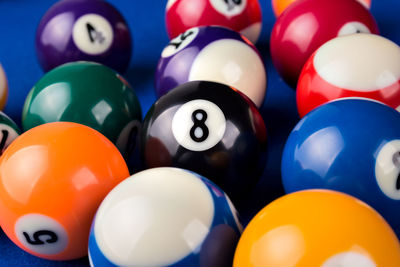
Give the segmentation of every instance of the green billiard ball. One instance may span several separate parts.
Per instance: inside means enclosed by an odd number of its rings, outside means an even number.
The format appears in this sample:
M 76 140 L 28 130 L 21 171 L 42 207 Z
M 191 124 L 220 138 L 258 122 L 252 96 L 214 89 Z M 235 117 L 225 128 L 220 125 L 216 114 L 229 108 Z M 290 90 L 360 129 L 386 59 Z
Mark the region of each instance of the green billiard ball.
M 19 136 L 21 132 L 19 128 L 14 121 L 10 118 L 4 113 L 0 111 L 0 154 L 2 154 L 9 145 Z
M 30 91 L 25 101 L 22 116 L 22 126 L 25 131 L 41 124 L 58 121 L 65 121 L 74 122 L 86 125 L 102 133 L 116 145 L 124 156 L 129 156 L 135 144 L 137 132 L 141 122 L 141 108 L 138 99 L 133 90 L 123 77 L 111 69 L 101 64 L 89 62 L 75 62 L 65 64 L 54 69 L 43 76 Z

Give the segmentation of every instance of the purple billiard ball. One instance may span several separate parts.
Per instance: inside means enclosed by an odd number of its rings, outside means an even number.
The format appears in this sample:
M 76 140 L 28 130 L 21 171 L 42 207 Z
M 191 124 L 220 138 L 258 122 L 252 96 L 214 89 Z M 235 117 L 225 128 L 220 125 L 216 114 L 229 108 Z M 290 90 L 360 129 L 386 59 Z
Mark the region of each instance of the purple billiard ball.
M 159 97 L 165 94 L 172 89 L 186 82 L 202 80 L 221 83 L 232 87 L 240 91 L 250 98 L 259 108 L 264 100 L 267 78 L 263 61 L 255 46 L 238 33 L 229 29 L 217 26 L 208 26 L 206 27 L 197 27 L 189 29 L 171 41 L 163 50 L 157 68 L 155 80 L 156 93 Z
M 58 2 L 49 9 L 41 20 L 36 33 L 36 50 L 39 61 L 44 71 L 48 71 L 64 63 L 83 60 L 101 63 L 110 67 L 119 72 L 124 72 L 127 68 L 129 64 L 132 52 L 132 44 L 130 31 L 125 20 L 119 12 L 110 4 L 101 0 L 63 0 Z

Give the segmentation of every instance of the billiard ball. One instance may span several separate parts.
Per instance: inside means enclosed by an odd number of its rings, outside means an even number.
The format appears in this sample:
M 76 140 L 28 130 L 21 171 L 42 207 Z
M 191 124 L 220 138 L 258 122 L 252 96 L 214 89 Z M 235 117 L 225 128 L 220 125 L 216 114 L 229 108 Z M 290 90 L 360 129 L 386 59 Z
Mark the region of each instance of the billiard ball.
M 374 99 L 384 103 L 396 109 L 400 110 L 400 47 L 393 42 L 381 36 L 370 34 L 356 34 L 335 38 L 321 46 L 307 61 L 302 71 L 299 79 L 296 93 L 297 95 L 297 105 L 300 116 L 303 116 L 316 107 L 331 100 L 346 97 L 362 97 Z
M 399 177 L 400 169 L 399 159 L 400 151 L 400 113 L 388 106 L 378 102 L 367 99 L 339 99 L 320 106 L 309 113 L 298 123 L 289 136 L 283 151 L 281 169 L 283 185 L 287 193 L 305 189 L 318 188 L 325 188 L 344 192 L 363 200 L 377 210 L 390 224 L 400 237 L 400 215 L 397 211 L 400 207 L 400 181 Z
M 53 5 L 46 13 L 41 20 L 36 33 L 36 50 L 39 61 L 44 71 L 48 71 L 64 63 L 83 60 L 99 62 L 108 66 L 120 72 L 124 72 L 128 67 L 130 61 L 132 50 L 132 44 L 130 31 L 125 20 L 116 8 L 105 1 L 101 0 L 62 0 Z
M 260 4 L 258 0 L 168 0 L 166 8 L 166 25 L 168 34 L 171 39 L 175 38 L 182 33 L 193 27 L 217 25 L 229 28 L 242 34 L 248 38 L 252 43 L 256 43 L 260 34 L 262 26 L 262 16 Z
M 151 107 L 144 120 L 141 132 L 141 153 L 145 167 L 149 168 L 167 166 L 177 167 L 191 170 L 203 175 L 217 184 L 231 197 L 236 205 L 244 199 L 246 194 L 255 184 L 259 178 L 265 165 L 266 139 L 266 129 L 263 119 L 254 104 L 246 97 L 228 86 L 213 82 L 199 81 L 192 81 L 177 87 L 162 97 Z
M 140 104 L 136 95 L 131 87 L 124 78 L 111 69 L 101 64 L 89 62 L 74 62 L 65 64 L 54 69 L 43 76 L 31 90 L 26 98 L 22 114 L 22 124 L 25 131 L 41 124 L 58 121 L 67 121 L 79 123 L 89 126 L 103 134 L 117 145 L 123 155 L 128 157 L 133 150 L 136 142 L 136 138 L 141 120 L 141 111 Z
M 298 0 L 288 7 L 283 14 L 279 16 L 272 30 L 270 42 L 270 50 L 273 63 L 281 76 L 291 87 L 296 88 L 297 81 L 303 66 L 314 51 L 327 41 L 336 37 L 356 33 L 378 33 L 378 27 L 371 13 L 362 5 L 356 1 L 342 0 Z
M 82 257 L 87 254 L 87 241 L 89 236 L 91 223 L 98 206 L 109 191 L 120 182 L 129 176 L 128 169 L 124 160 L 116 147 L 100 133 L 86 126 L 68 122 L 57 122 L 41 125 L 24 133 L 11 144 L 0 159 L 0 225 L 8 237 L 17 245 L 24 250 L 38 257 L 55 260 L 68 260 Z
M 386 221 L 373 209 L 358 199 L 342 193 L 328 190 L 307 190 L 284 196 L 274 201 L 261 210 L 251 221 L 245 229 L 240 239 L 235 253 L 233 267 L 289 266 L 304 267 L 316 266 L 327 267 L 371 267 L 380 266 L 395 267 L 400 265 L 400 248 L 398 239 Z
M 272 0 L 272 8 L 275 15 L 277 17 L 292 3 L 297 0 Z M 356 0 L 358 1 L 364 5 L 365 7 L 369 9 L 371 6 L 371 0 Z
M 5 150 L 21 133 L 19 128 L 14 121 L 10 118 L 4 113 L 0 111 L 0 156 Z
M 266 89 L 266 73 L 263 61 L 255 46 L 250 43 L 239 34 L 231 30 L 220 27 L 209 26 L 205 27 L 192 28 L 183 33 L 169 43 L 165 48 L 158 63 L 155 78 L 156 95 L 161 96 L 170 90 L 181 84 L 189 81 L 202 80 L 218 82 L 231 86 L 239 90 L 245 94 L 259 107 L 263 102 Z
M 8 94 L 8 84 L 6 76 L 3 68 L 1 64 L 0 65 L 0 110 L 4 109 L 7 100 Z
M 140 172 L 128 178 L 115 187 L 106 197 L 101 204 L 95 216 L 89 239 L 89 257 L 91 266 L 205 266 L 215 267 L 232 266 L 233 253 L 242 230 L 236 210 L 225 193 L 214 184 L 203 177 L 191 172 L 176 168 L 155 168 Z

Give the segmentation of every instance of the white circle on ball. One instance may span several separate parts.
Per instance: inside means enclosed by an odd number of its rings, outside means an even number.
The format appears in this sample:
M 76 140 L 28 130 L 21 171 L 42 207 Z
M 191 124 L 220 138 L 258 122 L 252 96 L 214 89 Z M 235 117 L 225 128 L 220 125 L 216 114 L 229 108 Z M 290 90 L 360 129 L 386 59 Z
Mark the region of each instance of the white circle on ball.
M 42 255 L 54 255 L 63 252 L 67 246 L 69 241 L 68 235 L 64 227 L 57 221 L 45 215 L 32 213 L 34 214 L 28 214 L 21 217 L 16 221 L 14 229 L 16 236 L 23 246 L 29 250 Z
M 333 85 L 350 90 L 362 92 L 372 92 L 399 83 L 400 77 L 400 47 L 393 42 L 383 37 L 377 35 L 360 33 L 361 34 L 353 34 L 335 38 L 322 45 L 317 51 L 314 57 L 313 63 L 316 71 L 322 79 Z
M 103 17 L 99 15 L 95 14 L 88 14 L 82 16 L 78 19 L 74 25 L 72 34 L 73 40 L 76 46 L 83 52 L 90 55 L 98 55 L 103 53 L 107 51 L 111 46 L 113 42 L 114 36 L 113 29 L 109 22 Z
M 210 2 L 214 9 L 218 12 L 228 17 L 230 17 L 238 15 L 242 13 L 245 9 L 247 5 L 247 0 L 210 0 Z
M 355 252 L 344 252 L 333 255 L 329 258 L 323 263 L 321 267 L 356 267 L 354 266 L 361 267 L 375 267 L 377 266 L 373 260 L 365 255 Z
M 226 119 L 224 114 L 220 108 L 214 103 L 207 100 L 199 99 L 190 101 L 182 105 L 176 112 L 172 120 L 172 133 L 178 143 L 185 148 L 192 151 L 203 151 L 211 148 L 221 141 L 225 133 L 226 127 Z
M 359 33 L 371 33 L 368 27 L 364 24 L 360 22 L 355 22 L 354 20 L 353 22 L 349 22 L 342 26 L 337 35 L 340 36 Z
M 231 86 L 240 91 L 248 97 L 260 108 L 265 96 L 267 78 L 264 65 L 260 57 L 254 49 L 246 43 L 242 41 L 231 39 L 223 39 L 211 43 L 202 49 L 193 62 L 189 75 L 189 81 L 194 81 L 201 80 L 217 82 Z
M 382 192 L 388 197 L 395 200 L 400 200 L 400 140 L 392 140 L 384 145 L 379 151 L 376 158 L 375 169 L 375 175 L 377 183 Z
M 174 55 L 185 48 L 186 47 L 195 39 L 198 34 L 199 30 L 196 26 L 195 28 L 193 28 L 189 29 L 175 38 L 170 41 L 170 42 L 164 49 L 161 56 L 164 58 L 173 56 Z
M 113 263 L 119 266 L 168 266 L 184 258 L 193 252 L 199 252 L 202 243 L 208 234 L 214 217 L 214 205 L 212 196 L 206 185 L 197 177 L 190 172 L 175 168 L 153 168 L 138 173 L 128 178 L 122 182 L 109 193 L 100 206 L 96 215 L 94 225 L 94 230 L 96 241 L 103 255 Z

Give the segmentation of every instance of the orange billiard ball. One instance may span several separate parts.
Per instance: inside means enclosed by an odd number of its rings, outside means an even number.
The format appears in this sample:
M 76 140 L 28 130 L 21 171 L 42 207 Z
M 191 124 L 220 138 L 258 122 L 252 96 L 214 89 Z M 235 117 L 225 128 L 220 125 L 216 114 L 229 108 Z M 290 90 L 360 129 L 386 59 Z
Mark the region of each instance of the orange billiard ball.
M 0 160 L 0 225 L 8 237 L 18 246 L 28 252 L 39 257 L 55 260 L 68 260 L 82 257 L 87 254 L 89 233 L 92 220 L 99 204 L 113 187 L 129 176 L 127 165 L 117 148 L 106 138 L 98 132 L 86 126 L 79 124 L 67 122 L 56 122 L 38 126 L 24 133 L 11 144 L 4 153 Z
M 286 8 L 288 6 L 295 1 L 298 1 L 296 0 L 272 0 L 272 5 L 273 11 L 276 17 L 278 17 Z M 358 1 L 364 5 L 365 7 L 369 9 L 371 6 L 371 0 L 356 0 Z
M 1 64 L 0 65 L 0 110 L 3 110 L 6 104 L 8 95 L 8 85 L 6 76 L 3 68 Z
M 395 267 L 400 266 L 400 247 L 399 242 L 394 232 L 382 217 L 374 210 L 363 202 L 349 195 L 329 190 L 307 190 L 290 194 L 276 200 L 260 211 L 245 229 L 239 241 L 234 258 L 234 267 L 288 266 L 305 267 L 315 266 L 328 267 L 352 267 L 357 266 L 372 267 L 376 266 Z

